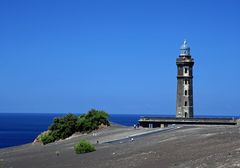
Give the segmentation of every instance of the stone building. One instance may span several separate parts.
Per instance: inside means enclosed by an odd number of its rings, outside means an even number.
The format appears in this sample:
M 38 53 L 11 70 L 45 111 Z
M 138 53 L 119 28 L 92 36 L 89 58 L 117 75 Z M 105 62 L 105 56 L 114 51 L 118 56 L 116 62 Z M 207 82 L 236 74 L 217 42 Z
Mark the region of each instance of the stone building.
M 177 67 L 177 93 L 176 112 L 176 117 L 179 118 L 193 118 L 193 70 L 194 60 L 195 59 L 191 58 L 190 52 L 190 48 L 188 45 L 186 39 L 182 45 L 181 44 L 180 50 L 180 54 L 176 61 Z

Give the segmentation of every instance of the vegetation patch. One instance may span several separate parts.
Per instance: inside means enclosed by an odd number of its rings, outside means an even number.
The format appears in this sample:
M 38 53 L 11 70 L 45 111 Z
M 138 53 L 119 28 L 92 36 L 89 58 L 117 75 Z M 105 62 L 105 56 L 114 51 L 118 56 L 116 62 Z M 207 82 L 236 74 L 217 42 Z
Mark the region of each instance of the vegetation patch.
M 82 132 L 90 132 L 99 128 L 99 126 L 104 125 L 105 125 L 109 126 L 110 124 L 108 120 L 108 115 L 107 113 L 103 111 L 100 111 L 93 109 L 86 114 L 84 114 L 80 115 L 77 121 L 76 127 L 77 131 Z
M 81 140 L 79 143 L 74 146 L 74 151 L 75 149 L 76 154 L 80 154 L 85 153 L 92 152 L 96 150 L 94 146 L 95 145 L 93 145 L 89 142 L 85 140 Z
M 43 143 L 44 145 L 55 141 L 55 139 L 52 135 L 52 132 L 50 131 L 46 131 L 42 133 L 38 136 L 37 141 L 38 139 L 38 141 Z
M 46 131 L 42 133 L 37 137 L 37 141 L 41 141 L 44 145 L 53 142 L 57 140 L 64 139 L 69 137 L 76 132 L 87 133 L 89 133 L 103 125 L 109 126 L 110 124 L 108 120 L 108 115 L 106 112 L 98 110 L 92 109 L 87 113 L 79 116 L 78 116 L 74 114 L 67 114 L 66 116 L 60 117 L 56 117 L 54 120 L 53 124 L 49 127 L 48 131 Z

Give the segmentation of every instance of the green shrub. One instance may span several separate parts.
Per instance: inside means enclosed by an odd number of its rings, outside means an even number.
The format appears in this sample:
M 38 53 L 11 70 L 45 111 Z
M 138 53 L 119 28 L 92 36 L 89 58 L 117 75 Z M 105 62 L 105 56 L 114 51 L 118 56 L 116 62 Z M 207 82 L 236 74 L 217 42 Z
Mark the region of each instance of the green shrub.
M 85 140 L 80 140 L 80 142 L 74 146 L 74 147 L 76 154 L 80 154 L 85 153 L 92 152 L 96 150 L 94 146 L 89 142 Z
M 108 114 L 106 112 L 93 109 L 86 114 L 81 115 L 79 118 L 78 118 L 76 127 L 77 131 L 82 132 L 90 132 L 99 128 L 100 125 L 105 125 L 109 126 L 110 124 L 108 120 Z
M 88 133 L 99 128 L 99 126 L 104 125 L 105 125 L 109 126 L 110 124 L 108 120 L 108 115 L 106 112 L 93 109 L 91 109 L 87 114 L 83 114 L 79 116 L 79 117 L 71 113 L 66 115 L 67 116 L 53 118 L 55 119 L 54 120 L 53 124 L 49 127 L 48 131 L 41 134 L 38 139 L 44 144 L 50 143 L 60 139 L 64 139 L 69 137 L 76 132 L 86 132 Z
M 49 130 L 52 131 L 53 136 L 56 140 L 63 139 L 64 139 L 70 136 L 76 132 L 76 124 L 78 117 L 76 115 L 72 114 L 67 114 L 66 116 L 62 117 L 58 117 L 54 119 L 54 123 L 49 127 Z
M 52 132 L 50 131 L 46 131 L 42 133 L 37 137 L 37 140 L 43 143 L 44 145 L 55 141 L 56 140 L 52 134 Z

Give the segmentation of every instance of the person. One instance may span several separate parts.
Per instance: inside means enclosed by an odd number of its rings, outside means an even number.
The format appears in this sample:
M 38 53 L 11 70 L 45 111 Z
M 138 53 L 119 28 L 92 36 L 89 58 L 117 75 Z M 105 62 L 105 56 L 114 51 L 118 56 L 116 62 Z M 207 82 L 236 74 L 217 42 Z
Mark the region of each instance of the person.
M 137 125 L 137 128 L 139 128 L 140 124 L 139 126 L 139 122 Z

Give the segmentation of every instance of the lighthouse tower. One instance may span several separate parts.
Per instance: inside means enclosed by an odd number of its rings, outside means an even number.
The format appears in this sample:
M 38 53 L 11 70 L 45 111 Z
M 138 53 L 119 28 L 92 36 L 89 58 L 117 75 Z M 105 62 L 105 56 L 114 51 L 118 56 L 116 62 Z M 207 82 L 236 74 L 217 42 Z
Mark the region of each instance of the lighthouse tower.
M 180 50 L 180 54 L 176 61 L 177 67 L 177 93 L 176 112 L 176 117 L 179 118 L 193 118 L 193 70 L 194 60 L 195 59 L 191 58 L 190 52 L 190 48 L 188 45 L 186 39 L 182 45 L 181 44 Z

